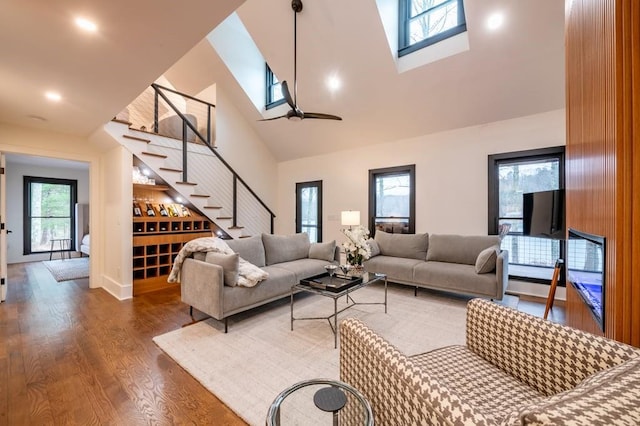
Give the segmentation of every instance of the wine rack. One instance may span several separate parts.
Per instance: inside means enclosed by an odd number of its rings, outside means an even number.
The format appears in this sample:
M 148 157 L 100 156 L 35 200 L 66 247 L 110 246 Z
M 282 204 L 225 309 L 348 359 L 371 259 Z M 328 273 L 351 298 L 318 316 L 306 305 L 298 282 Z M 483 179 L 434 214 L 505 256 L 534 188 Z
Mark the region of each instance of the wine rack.
M 150 216 L 133 217 L 133 295 L 137 295 L 166 288 L 173 285 L 166 282 L 172 268 L 174 259 L 186 242 L 194 239 L 211 235 L 212 224 L 209 220 L 194 211 L 190 211 L 190 216 L 181 217 L 169 216 Z M 150 185 L 134 185 L 134 195 L 140 198 L 155 198 L 163 196 L 167 187 L 161 186 L 154 187 Z

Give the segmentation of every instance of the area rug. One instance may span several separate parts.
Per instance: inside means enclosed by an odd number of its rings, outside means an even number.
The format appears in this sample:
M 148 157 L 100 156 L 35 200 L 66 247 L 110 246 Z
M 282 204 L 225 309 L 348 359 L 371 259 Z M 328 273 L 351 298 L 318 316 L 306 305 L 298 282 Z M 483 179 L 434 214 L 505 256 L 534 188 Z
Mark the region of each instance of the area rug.
M 154 342 L 174 360 L 248 423 L 252 425 L 263 425 L 270 404 L 282 390 L 302 380 L 314 378 L 339 378 L 339 349 L 335 349 L 332 331 L 326 320 L 296 321 L 292 332 L 290 321 L 290 305 L 288 299 L 284 299 L 233 317 L 229 321 L 229 332 L 225 335 L 221 322 L 210 319 L 155 337 Z M 463 344 L 465 339 L 466 298 L 447 297 L 433 292 L 420 291 L 416 298 L 411 287 L 390 285 L 388 295 L 388 313 L 384 314 L 384 307 L 380 305 L 358 305 L 340 314 L 339 320 L 349 317 L 359 318 L 406 354 L 414 354 L 453 344 Z M 295 316 L 325 316 L 333 312 L 333 300 L 316 295 L 297 294 L 294 307 Z M 353 295 L 357 302 L 372 302 L 383 300 L 383 286 L 376 284 L 357 291 Z
M 43 263 L 55 278 L 57 282 L 72 280 L 89 277 L 89 257 L 80 257 L 82 258 L 64 259 L 48 261 L 43 261 Z

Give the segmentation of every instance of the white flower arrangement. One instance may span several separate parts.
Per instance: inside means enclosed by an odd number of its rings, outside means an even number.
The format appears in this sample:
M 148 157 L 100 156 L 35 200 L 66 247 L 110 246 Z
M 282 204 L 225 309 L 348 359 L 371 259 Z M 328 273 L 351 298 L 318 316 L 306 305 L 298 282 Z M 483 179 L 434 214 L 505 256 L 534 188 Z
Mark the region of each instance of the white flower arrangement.
M 371 257 L 371 249 L 367 241 L 370 233 L 368 229 L 361 225 L 359 225 L 349 229 L 343 229 L 342 231 L 349 240 L 341 244 L 344 249 L 347 257 L 347 263 L 354 265 L 361 265 L 363 261 Z

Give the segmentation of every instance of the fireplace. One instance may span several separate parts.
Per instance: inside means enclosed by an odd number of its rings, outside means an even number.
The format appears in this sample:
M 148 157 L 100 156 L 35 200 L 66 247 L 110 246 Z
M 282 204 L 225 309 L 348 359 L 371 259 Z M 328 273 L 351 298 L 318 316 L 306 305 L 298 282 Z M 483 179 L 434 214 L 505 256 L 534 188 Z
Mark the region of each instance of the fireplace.
M 567 244 L 567 270 L 568 280 L 578 293 L 602 330 L 604 330 L 605 312 L 605 237 L 583 232 L 569 228 Z

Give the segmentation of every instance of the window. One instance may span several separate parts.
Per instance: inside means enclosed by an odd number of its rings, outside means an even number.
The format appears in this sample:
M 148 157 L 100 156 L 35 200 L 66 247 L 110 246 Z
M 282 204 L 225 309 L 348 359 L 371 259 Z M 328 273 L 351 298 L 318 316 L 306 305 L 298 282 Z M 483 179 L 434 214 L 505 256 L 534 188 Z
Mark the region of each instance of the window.
M 505 224 L 510 224 L 509 233 L 502 239 L 501 247 L 509 251 L 509 271 L 511 276 L 534 282 L 549 283 L 556 260 L 564 257 L 563 248 L 559 240 L 523 236 L 523 193 L 560 189 L 564 188 L 564 147 L 555 147 L 542 149 L 493 155 L 489 155 L 489 219 L 488 228 L 489 234 L 498 234 L 498 226 Z
M 415 164 L 395 167 L 369 170 L 369 227 L 372 237 L 377 229 L 392 233 L 415 233 Z
M 400 57 L 453 36 L 466 31 L 466 24 L 462 0 L 399 0 L 399 46 L 398 51 Z
M 309 235 L 310 242 L 322 242 L 322 181 L 315 181 L 311 182 L 296 183 L 296 233 L 305 232 Z
M 75 227 L 75 205 L 77 197 L 77 181 L 72 180 L 24 176 L 24 210 L 25 214 L 24 235 L 24 254 L 47 252 L 51 249 L 51 239 L 64 238 L 71 239 L 71 247 L 75 246 L 75 235 L 72 231 Z
M 282 90 L 281 84 L 275 75 L 266 63 L 266 110 L 282 104 L 286 102 L 283 95 Z

